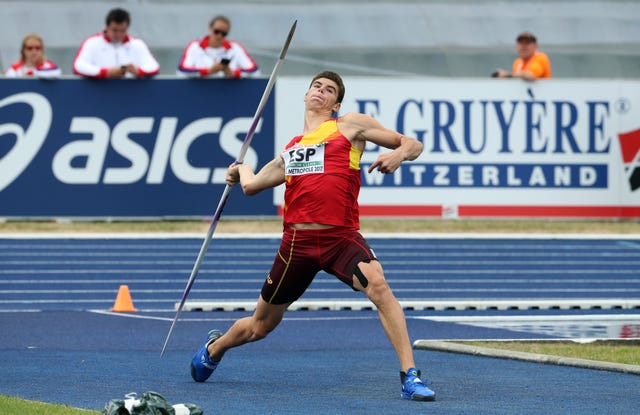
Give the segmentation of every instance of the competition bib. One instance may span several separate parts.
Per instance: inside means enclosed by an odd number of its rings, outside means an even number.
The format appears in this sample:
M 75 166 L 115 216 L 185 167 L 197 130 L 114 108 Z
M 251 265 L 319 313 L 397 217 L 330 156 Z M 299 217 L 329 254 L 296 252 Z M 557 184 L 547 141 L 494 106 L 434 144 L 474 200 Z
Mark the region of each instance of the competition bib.
M 282 152 L 282 156 L 285 164 L 285 176 L 294 176 L 307 174 L 324 173 L 324 167 L 325 143 L 315 145 L 305 146 L 299 144 Z

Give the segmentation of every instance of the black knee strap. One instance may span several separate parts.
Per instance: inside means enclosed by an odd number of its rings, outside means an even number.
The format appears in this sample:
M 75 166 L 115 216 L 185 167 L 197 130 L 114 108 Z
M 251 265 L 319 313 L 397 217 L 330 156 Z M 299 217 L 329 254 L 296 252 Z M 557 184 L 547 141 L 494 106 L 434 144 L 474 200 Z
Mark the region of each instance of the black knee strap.
M 362 286 L 365 288 L 368 286 L 368 281 L 367 279 L 358 266 L 355 267 L 354 273 L 357 278 Z

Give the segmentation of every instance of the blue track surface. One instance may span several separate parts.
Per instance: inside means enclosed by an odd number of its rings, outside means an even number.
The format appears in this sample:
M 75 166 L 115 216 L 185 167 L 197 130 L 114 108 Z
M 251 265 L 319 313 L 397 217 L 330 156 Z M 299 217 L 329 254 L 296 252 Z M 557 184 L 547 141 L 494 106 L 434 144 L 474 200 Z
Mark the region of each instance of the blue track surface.
M 335 414 L 388 413 L 471 414 L 575 414 L 635 413 L 640 405 L 640 376 L 419 350 L 414 351 L 417 363 L 433 381 L 439 399 L 431 404 L 400 400 L 397 362 L 374 311 L 292 311 L 268 339 L 230 351 L 210 381 L 198 385 L 189 378 L 188 362 L 209 328 L 225 329 L 246 312 L 184 312 L 164 358 L 158 356 L 202 239 L 0 239 L 0 393 L 100 410 L 108 400 L 130 392 L 159 391 L 172 402 L 194 402 L 204 407 L 206 414 Z M 400 300 L 571 299 L 640 299 L 640 243 L 635 240 L 605 240 L 369 239 L 384 267 L 392 288 Z M 278 239 L 224 239 L 213 240 L 189 300 L 255 300 L 277 247 Z M 543 338 L 549 335 L 537 330 L 512 330 L 429 319 L 464 316 L 499 318 L 517 315 L 535 316 L 640 315 L 640 310 L 449 311 L 406 310 L 411 339 Z M 362 299 L 356 294 L 327 274 L 320 274 L 304 299 Z M 121 284 L 128 284 L 138 313 L 107 313 Z
M 383 264 L 390 285 L 400 300 L 458 300 L 607 298 L 640 299 L 640 240 L 495 240 L 491 239 L 457 240 L 403 239 L 396 240 L 368 238 Z M 111 307 L 120 284 L 128 285 L 138 307 L 147 310 L 172 310 L 180 298 L 201 244 L 199 239 L 132 240 L 128 239 L 0 240 L 1 309 L 69 310 L 106 309 Z M 206 256 L 188 300 L 255 300 L 278 246 L 278 239 L 214 239 Z M 320 273 L 303 299 L 354 299 L 361 298 L 331 276 Z

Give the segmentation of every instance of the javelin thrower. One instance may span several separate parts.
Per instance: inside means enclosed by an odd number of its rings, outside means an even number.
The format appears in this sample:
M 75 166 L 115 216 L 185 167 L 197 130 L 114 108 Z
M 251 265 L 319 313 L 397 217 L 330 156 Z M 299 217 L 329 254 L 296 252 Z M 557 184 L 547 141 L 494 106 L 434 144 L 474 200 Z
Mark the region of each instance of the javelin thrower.
M 382 326 L 396 353 L 400 365 L 401 396 L 406 399 L 421 401 L 435 401 L 435 393 L 422 381 L 420 372 L 416 367 L 403 309 L 387 283 L 382 267 L 373 250 L 359 231 L 359 216 L 358 197 L 361 185 L 361 157 L 368 142 L 392 150 L 380 154 L 369 168 L 369 173 L 376 170 L 384 174 L 393 174 L 406 161 L 414 160 L 422 153 L 423 145 L 416 139 L 385 128 L 371 116 L 352 112 L 337 117 L 345 92 L 345 86 L 339 74 L 325 70 L 314 76 L 304 96 L 304 125 L 301 134 L 293 137 L 280 153 L 256 172 L 247 164 L 232 164 L 227 171 L 226 184 L 240 185 L 245 195 L 252 195 L 285 183 L 282 241 L 263 285 L 253 314 L 235 321 L 228 331 L 210 330 L 191 361 L 191 377 L 198 382 L 204 382 L 210 377 L 230 349 L 265 338 L 279 325 L 288 307 L 300 298 L 320 271 L 332 274 L 348 287 L 365 295 L 377 308 Z

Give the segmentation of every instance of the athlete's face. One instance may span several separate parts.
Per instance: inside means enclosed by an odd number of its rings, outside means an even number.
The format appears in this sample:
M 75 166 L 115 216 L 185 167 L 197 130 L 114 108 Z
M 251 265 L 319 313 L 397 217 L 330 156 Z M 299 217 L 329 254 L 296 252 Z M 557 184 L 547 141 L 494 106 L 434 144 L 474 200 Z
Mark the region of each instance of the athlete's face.
M 338 111 L 340 107 L 340 103 L 337 102 L 338 94 L 338 85 L 333 81 L 326 78 L 317 78 L 311 85 L 305 96 L 305 101 L 307 108 L 321 109 L 325 109 L 329 110 L 333 113 Z

